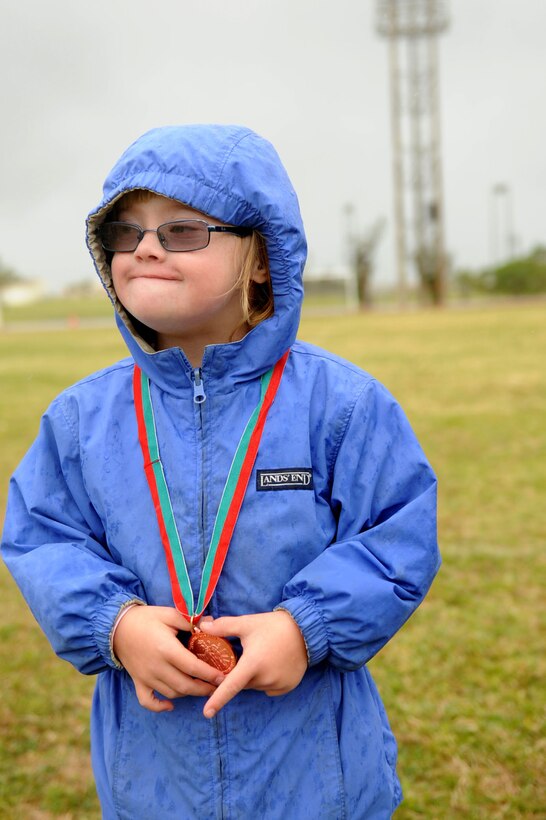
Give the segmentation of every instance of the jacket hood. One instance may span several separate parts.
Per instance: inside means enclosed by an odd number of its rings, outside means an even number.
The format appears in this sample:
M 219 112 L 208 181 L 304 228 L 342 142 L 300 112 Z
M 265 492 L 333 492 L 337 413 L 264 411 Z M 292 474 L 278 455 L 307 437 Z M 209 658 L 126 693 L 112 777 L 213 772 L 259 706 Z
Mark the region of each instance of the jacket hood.
M 249 332 L 241 341 L 206 347 L 203 362 L 209 376 L 229 372 L 234 382 L 257 377 L 274 364 L 296 339 L 303 294 L 302 275 L 306 257 L 306 242 L 296 194 L 276 151 L 270 143 L 249 129 L 237 126 L 212 125 L 165 126 L 151 130 L 138 139 L 125 151 L 105 181 L 102 200 L 87 218 L 87 243 L 99 276 L 115 307 L 118 325 L 136 363 L 165 389 L 173 389 L 173 373 L 180 372 L 180 364 L 191 367 L 178 347 L 157 352 L 142 335 L 138 325 L 118 300 L 113 286 L 110 265 L 98 239 L 97 230 L 116 201 L 129 190 L 144 189 L 174 199 L 226 223 L 260 230 L 266 241 L 274 299 L 274 314 Z

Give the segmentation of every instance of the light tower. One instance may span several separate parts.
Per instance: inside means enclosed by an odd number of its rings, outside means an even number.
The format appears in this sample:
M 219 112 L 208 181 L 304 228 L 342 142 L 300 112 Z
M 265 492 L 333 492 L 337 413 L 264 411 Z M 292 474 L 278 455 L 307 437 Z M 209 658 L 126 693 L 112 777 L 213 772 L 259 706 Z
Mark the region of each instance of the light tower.
M 448 28 L 447 4 L 442 0 L 377 0 L 377 31 L 389 40 L 391 107 L 397 272 L 400 301 L 405 304 L 407 297 L 407 263 L 412 261 L 424 291 L 435 305 L 444 302 L 446 286 L 446 258 L 444 236 L 444 219 L 440 132 L 437 35 Z

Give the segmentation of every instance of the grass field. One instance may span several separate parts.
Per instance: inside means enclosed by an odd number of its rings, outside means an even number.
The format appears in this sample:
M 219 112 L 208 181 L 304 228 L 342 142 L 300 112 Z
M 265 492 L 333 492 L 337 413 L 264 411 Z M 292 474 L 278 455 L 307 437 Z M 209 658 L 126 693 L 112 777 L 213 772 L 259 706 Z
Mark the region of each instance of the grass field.
M 12 306 L 3 306 L 3 317 L 7 326 L 23 322 L 64 321 L 72 325 L 81 320 L 112 317 L 112 307 L 104 293 L 97 292 L 85 297 L 52 297 L 28 304 Z
M 396 818 L 544 818 L 546 814 L 546 667 L 544 645 L 546 630 L 546 305 L 542 304 L 476 310 L 306 318 L 300 336 L 355 361 L 381 379 L 402 403 L 440 479 L 440 534 L 444 565 L 425 604 L 371 664 L 400 744 L 399 769 L 406 798 Z M 0 818 L 99 818 L 88 759 L 88 708 L 93 683 L 55 658 L 2 566 L 0 580 L 3 617 L 0 629 L 0 666 L 4 683 L 0 708 Z M 7 477 L 35 435 L 40 412 L 63 386 L 125 354 L 116 330 L 74 330 L 0 333 L 0 510 L 4 505 Z

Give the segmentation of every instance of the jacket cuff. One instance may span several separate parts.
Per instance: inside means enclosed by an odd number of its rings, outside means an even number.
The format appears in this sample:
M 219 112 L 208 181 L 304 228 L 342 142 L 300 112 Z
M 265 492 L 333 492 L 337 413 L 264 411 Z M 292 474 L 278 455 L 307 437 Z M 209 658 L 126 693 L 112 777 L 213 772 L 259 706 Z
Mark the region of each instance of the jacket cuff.
M 274 609 L 287 611 L 296 623 L 302 633 L 307 651 L 309 666 L 315 665 L 326 658 L 329 653 L 329 644 L 324 623 L 319 609 L 313 601 L 300 596 L 283 601 Z
M 144 604 L 145 602 L 137 598 L 132 598 L 122 595 L 116 595 L 104 604 L 102 608 L 98 611 L 94 619 L 93 628 L 94 637 L 100 653 L 109 666 L 119 669 L 123 668 L 116 657 L 114 655 L 112 645 L 113 630 L 118 617 L 122 610 L 131 605 L 136 604 Z

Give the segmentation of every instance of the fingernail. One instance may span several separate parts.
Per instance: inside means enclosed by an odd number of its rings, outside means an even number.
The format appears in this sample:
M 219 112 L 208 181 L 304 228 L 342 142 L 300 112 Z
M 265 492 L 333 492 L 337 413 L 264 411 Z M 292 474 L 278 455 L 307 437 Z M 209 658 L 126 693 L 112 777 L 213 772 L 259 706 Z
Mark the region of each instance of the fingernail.
M 216 714 L 216 710 L 215 710 L 211 708 L 208 708 L 204 710 L 204 716 L 209 719 L 214 717 Z

